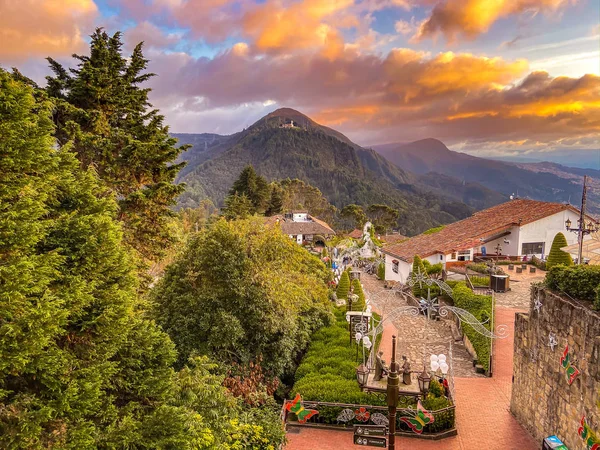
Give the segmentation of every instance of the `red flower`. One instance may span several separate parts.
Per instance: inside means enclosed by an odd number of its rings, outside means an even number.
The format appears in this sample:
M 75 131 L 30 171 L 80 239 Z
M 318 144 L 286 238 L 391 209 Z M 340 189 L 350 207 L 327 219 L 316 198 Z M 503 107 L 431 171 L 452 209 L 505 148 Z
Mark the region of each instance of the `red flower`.
M 362 422 L 366 422 L 368 421 L 370 417 L 370 413 L 363 407 L 358 408 L 360 409 L 355 410 L 356 421 L 357 420 Z

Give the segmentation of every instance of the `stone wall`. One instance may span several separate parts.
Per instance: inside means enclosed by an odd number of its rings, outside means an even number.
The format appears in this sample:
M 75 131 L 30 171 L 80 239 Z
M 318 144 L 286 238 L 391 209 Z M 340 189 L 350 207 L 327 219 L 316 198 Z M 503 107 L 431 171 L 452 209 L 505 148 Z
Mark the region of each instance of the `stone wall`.
M 577 433 L 582 416 L 586 416 L 588 424 L 598 434 L 600 428 L 600 314 L 577 302 L 562 298 L 541 286 L 532 286 L 530 312 L 516 314 L 515 329 L 513 378 L 511 411 L 520 423 L 531 432 L 539 442 L 545 437 L 555 434 L 572 450 L 586 448 Z M 581 372 L 569 386 L 566 373 L 561 364 L 561 358 L 567 344 L 573 365 Z M 555 335 L 557 343 L 552 351 L 549 340 L 550 332 Z M 539 313 L 534 307 L 536 300 L 540 301 Z

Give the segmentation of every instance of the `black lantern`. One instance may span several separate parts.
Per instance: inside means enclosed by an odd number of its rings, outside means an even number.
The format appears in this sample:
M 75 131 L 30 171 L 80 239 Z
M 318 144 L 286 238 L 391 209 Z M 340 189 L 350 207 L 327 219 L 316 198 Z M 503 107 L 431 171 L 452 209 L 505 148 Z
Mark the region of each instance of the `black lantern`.
M 568 231 L 571 227 L 572 223 L 570 219 L 568 218 L 565 223 L 566 224 L 566 228 Z
M 366 385 L 368 381 L 369 371 L 365 364 L 361 364 L 356 370 L 356 372 L 357 380 L 360 386 L 364 386 Z
M 426 369 L 425 365 L 424 364 L 423 371 L 418 377 L 417 376 L 420 391 L 421 391 L 424 396 L 427 392 L 428 392 L 430 384 L 431 378 Z

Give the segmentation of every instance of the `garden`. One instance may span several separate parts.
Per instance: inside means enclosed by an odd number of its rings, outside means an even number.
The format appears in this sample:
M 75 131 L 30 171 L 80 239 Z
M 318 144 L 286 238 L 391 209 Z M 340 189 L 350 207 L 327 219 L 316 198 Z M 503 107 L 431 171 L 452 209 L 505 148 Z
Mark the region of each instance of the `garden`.
M 309 423 L 329 426 L 348 427 L 358 423 L 386 423 L 388 413 L 384 393 L 367 393 L 362 391 L 356 379 L 357 353 L 362 361 L 362 350 L 358 351 L 355 341 L 349 338 L 348 324 L 345 317 L 346 308 L 335 308 L 335 320 L 331 325 L 322 328 L 313 334 L 310 345 L 295 374 L 295 382 L 291 394 L 292 398 L 298 394 L 302 396 L 304 408 L 316 409 L 319 413 L 311 417 Z M 426 425 L 422 431 L 425 434 L 437 433 L 453 430 L 455 422 L 453 402 L 444 396 L 444 390 L 436 380 L 432 380 L 428 394 L 422 401 L 422 406 L 433 415 L 435 421 Z M 413 417 L 417 412 L 416 397 L 401 397 L 403 399 L 399 404 L 397 431 L 411 432 L 409 425 L 401 419 Z M 291 413 L 287 420 L 294 422 L 298 419 Z

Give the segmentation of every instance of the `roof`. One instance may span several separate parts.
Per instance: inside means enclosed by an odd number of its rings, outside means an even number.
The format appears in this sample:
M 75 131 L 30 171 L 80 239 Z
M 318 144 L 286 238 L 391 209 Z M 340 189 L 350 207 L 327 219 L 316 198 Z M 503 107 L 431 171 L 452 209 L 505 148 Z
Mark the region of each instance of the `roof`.
M 409 238 L 399 233 L 395 233 L 393 234 L 383 235 L 379 236 L 379 240 L 383 242 L 383 246 L 389 246 L 397 244 Z
M 579 213 L 577 209 L 570 205 L 524 199 L 515 199 L 475 213 L 470 217 L 446 226 L 436 233 L 419 235 L 397 244 L 384 247 L 382 252 L 401 259 L 407 262 L 412 262 L 414 256 L 427 257 L 437 253 L 446 254 L 456 251 L 465 250 L 478 246 L 484 240 L 507 233 L 512 226 L 520 226 L 531 223 L 563 211 L 568 210 Z
M 300 234 L 305 235 L 330 235 L 335 234 L 334 230 L 325 222 L 315 217 L 308 215 L 309 221 L 303 221 L 295 222 L 287 217 L 287 219 L 282 215 L 276 215 L 265 218 L 265 224 L 274 224 L 278 221 L 283 233 L 292 235 L 296 235 Z
M 347 235 L 350 236 L 348 237 L 355 239 L 359 239 L 362 237 L 363 233 L 363 231 L 359 229 L 355 229 Z

